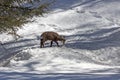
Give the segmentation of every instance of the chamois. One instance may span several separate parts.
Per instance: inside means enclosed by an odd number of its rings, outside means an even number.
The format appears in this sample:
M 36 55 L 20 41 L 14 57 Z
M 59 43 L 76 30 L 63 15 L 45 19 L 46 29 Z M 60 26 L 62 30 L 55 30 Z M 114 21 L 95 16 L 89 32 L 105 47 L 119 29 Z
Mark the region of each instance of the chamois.
M 59 48 L 59 45 L 57 41 L 59 41 L 63 42 L 63 46 L 65 43 L 65 38 L 57 33 L 55 32 L 49 31 L 45 31 L 47 32 L 44 32 L 41 34 L 40 45 L 41 48 L 44 47 L 44 43 L 49 40 L 51 41 L 50 47 L 52 47 L 53 42 L 55 42 Z

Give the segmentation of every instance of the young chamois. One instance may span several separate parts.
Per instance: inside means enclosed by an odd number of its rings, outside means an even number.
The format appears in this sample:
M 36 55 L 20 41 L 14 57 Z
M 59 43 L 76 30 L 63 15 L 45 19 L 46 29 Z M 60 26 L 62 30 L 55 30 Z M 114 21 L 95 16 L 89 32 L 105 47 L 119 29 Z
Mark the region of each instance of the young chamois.
M 52 41 L 51 42 L 50 47 L 52 47 L 53 42 L 55 42 L 59 48 L 59 45 L 57 41 L 59 41 L 63 42 L 63 46 L 65 43 L 65 38 L 64 37 L 59 35 L 58 33 L 50 31 L 46 31 L 48 32 L 45 32 L 41 34 L 40 45 L 41 48 L 44 47 L 44 43 L 48 40 Z

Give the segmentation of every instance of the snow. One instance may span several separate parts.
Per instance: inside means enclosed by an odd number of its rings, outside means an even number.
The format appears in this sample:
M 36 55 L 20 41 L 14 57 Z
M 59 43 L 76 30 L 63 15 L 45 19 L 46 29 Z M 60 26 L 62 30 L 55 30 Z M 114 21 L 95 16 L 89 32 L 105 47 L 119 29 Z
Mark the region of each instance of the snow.
M 0 44 L 0 80 L 108 80 L 120 80 L 120 75 L 119 77 L 120 69 L 120 36 L 119 38 L 120 33 L 119 18 L 120 18 L 119 13 L 119 0 L 57 0 L 55 5 L 52 6 L 50 12 L 42 17 L 35 17 L 31 20 L 35 21 L 24 25 L 22 29 L 19 29 L 17 33 L 22 37 L 18 41 L 14 41 L 14 38 L 10 35 L 5 34 L 7 33 L 0 34 L 0 41 L 4 44 Z M 39 37 L 44 31 L 54 31 L 59 33 L 60 34 L 65 36 L 66 40 L 66 44 L 63 46 L 57 47 L 55 43 L 53 47 L 49 47 L 49 41 L 45 43 L 45 48 L 40 48 L 40 44 Z M 60 45 L 63 45 L 60 43 L 59 41 Z

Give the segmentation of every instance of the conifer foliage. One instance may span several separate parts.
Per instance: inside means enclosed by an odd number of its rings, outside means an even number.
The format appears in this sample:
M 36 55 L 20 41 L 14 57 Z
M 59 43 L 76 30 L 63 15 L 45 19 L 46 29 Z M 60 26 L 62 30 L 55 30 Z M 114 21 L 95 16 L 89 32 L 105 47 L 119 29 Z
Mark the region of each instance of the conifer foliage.
M 0 33 L 5 32 L 13 31 L 15 34 L 18 29 L 19 27 L 20 29 L 21 25 L 29 21 L 28 17 L 29 18 L 33 18 L 31 17 L 41 15 L 46 12 L 48 7 L 48 6 L 51 4 L 47 2 L 41 3 L 41 0 L 0 0 Z M 35 5 L 34 2 L 40 3 L 39 6 L 35 7 L 32 7 Z M 32 5 L 30 6 L 26 6 L 27 4 Z

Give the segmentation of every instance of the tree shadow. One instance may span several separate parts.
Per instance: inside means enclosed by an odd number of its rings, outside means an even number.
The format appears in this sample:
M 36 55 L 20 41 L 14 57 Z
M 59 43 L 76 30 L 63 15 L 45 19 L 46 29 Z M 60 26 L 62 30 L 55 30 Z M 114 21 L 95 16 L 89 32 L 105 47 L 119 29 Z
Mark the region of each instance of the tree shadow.
M 34 49 L 35 48 L 39 48 L 39 44 L 40 42 L 36 39 L 22 39 L 24 40 L 14 41 L 7 42 L 3 44 L 4 48 L 4 51 L 1 52 L 0 60 L 0 64 L 3 64 L 3 65 L 7 63 L 6 62 L 8 63 L 10 59 L 18 53 L 24 50 L 29 48 Z M 5 63 L 3 63 L 4 61 Z M 2 49 L 3 49 L 3 48 L 2 47 Z M 1 66 L 2 65 L 0 65 L 0 66 Z
M 7 79 L 16 80 L 119 80 L 120 79 L 120 75 L 118 74 L 97 74 L 83 73 L 48 73 L 42 74 L 32 73 L 28 73 L 14 72 L 0 72 L 0 78 L 1 76 L 0 80 L 9 80 Z
M 74 8 L 79 6 L 86 5 L 86 6 L 87 7 L 91 7 L 95 5 L 100 2 L 109 3 L 110 2 L 114 2 L 114 0 L 56 0 L 53 5 L 55 5 L 50 8 L 54 10 L 61 9 L 66 10 Z M 85 4 L 89 4 L 87 5 Z M 50 0 L 48 0 L 48 1 L 49 1 Z
M 15 50 L 27 47 L 32 47 L 30 48 L 34 47 L 33 48 L 36 46 L 37 48 L 40 43 L 38 39 L 37 41 L 36 37 L 35 39 L 24 39 L 17 41 L 13 41 L 5 43 L 4 42 L 4 46 L 5 46 L 7 50 L 11 50 L 11 52 L 13 48 Z
M 77 3 L 77 2 L 80 3 L 80 0 L 56 0 L 53 5 L 55 6 L 50 7 L 54 10 L 59 9 L 64 9 L 65 10 L 69 8 L 73 5 Z
M 108 47 L 120 47 L 120 41 L 119 43 L 120 39 L 120 36 L 119 38 L 120 33 L 120 29 L 119 31 L 120 28 L 110 28 L 112 29 L 104 29 L 98 30 L 92 33 L 80 34 L 73 35 L 67 36 L 66 37 L 67 39 L 71 39 L 71 38 L 75 40 L 67 42 L 65 46 L 69 48 L 81 49 L 94 50 L 95 50 Z M 75 38 L 77 37 L 80 38 L 80 37 L 84 37 L 88 39 L 89 40 L 79 39 L 77 41 Z

